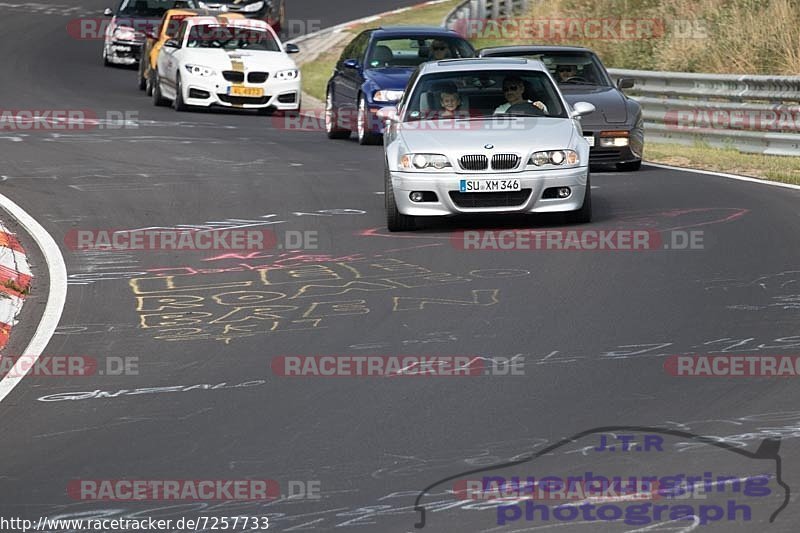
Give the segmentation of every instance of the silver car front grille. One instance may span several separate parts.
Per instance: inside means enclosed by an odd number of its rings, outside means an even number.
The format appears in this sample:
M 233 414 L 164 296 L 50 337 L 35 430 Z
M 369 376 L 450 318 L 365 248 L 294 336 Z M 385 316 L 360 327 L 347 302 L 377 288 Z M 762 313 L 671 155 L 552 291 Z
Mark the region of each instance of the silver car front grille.
M 483 171 L 489 169 L 489 160 L 486 155 L 478 154 L 463 155 L 459 160 L 460 165 L 463 170 L 472 171 Z M 513 154 L 494 154 L 491 159 L 491 169 L 500 171 L 516 169 L 519 165 L 520 161 L 520 156 Z
M 459 162 L 462 169 L 469 171 L 479 171 L 486 170 L 488 166 L 488 158 L 484 155 L 476 154 L 474 155 L 465 155 L 460 158 Z
M 520 160 L 519 156 L 515 154 L 495 154 L 492 158 L 492 170 L 511 170 L 515 169 L 518 165 Z

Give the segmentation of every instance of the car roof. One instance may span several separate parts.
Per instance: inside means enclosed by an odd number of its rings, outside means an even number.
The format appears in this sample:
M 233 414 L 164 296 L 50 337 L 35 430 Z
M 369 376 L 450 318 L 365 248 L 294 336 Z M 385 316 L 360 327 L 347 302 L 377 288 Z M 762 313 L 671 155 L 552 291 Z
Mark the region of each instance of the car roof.
M 544 72 L 549 72 L 541 61 L 524 58 L 515 58 L 493 57 L 491 58 L 478 58 L 450 59 L 423 63 L 420 68 L 420 75 L 442 72 L 481 71 L 496 70 L 498 69 L 528 71 L 533 70 Z
M 196 16 L 185 19 L 185 23 L 190 26 L 199 25 L 223 25 L 239 27 L 262 29 L 271 29 L 268 23 L 262 20 L 257 19 L 237 18 L 230 18 L 223 16 L 224 20 L 222 20 L 216 16 L 204 15 L 202 16 Z
M 535 53 L 558 52 L 573 52 L 594 53 L 591 49 L 583 47 L 573 46 L 543 45 L 516 45 L 514 46 L 488 47 L 480 50 L 480 53 L 490 51 L 493 53 L 507 53 L 511 52 L 522 53 Z
M 421 26 L 383 26 L 372 30 L 372 35 L 379 38 L 384 37 L 400 36 L 402 37 L 414 35 L 427 36 L 456 37 L 461 37 L 461 35 L 450 29 L 438 26 Z

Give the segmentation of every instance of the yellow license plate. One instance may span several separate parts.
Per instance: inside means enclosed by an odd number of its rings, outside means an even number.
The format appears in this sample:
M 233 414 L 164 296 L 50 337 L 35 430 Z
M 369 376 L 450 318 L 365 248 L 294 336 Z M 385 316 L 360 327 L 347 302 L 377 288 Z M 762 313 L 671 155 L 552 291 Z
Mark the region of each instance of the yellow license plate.
M 252 87 L 238 86 L 234 85 L 229 88 L 228 94 L 233 96 L 256 97 L 262 97 L 264 93 L 263 88 L 256 87 Z

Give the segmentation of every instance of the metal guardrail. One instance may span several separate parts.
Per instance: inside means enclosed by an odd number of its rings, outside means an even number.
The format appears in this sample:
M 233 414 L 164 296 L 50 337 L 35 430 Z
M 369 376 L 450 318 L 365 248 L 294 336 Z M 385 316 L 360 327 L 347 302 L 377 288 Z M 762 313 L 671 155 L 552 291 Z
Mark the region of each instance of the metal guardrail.
M 701 141 L 713 146 L 733 148 L 743 152 L 791 156 L 800 156 L 800 77 L 702 74 L 609 69 L 612 79 L 631 78 L 636 80 L 635 87 L 627 92 L 642 105 L 647 137 L 655 140 L 685 144 Z
M 528 0 L 466 0 L 453 9 L 443 20 L 442 25 L 449 28 L 458 27 L 458 20 L 480 20 L 506 18 L 522 12 L 527 8 Z

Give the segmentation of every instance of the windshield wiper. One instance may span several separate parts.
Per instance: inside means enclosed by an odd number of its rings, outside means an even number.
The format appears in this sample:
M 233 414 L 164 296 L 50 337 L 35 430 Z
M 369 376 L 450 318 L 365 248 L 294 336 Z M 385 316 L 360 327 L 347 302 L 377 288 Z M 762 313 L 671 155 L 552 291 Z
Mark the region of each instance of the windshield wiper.
M 566 81 L 562 81 L 558 83 L 561 84 L 571 84 L 588 85 L 597 86 L 598 84 L 593 82 L 577 80 L 568 80 Z

